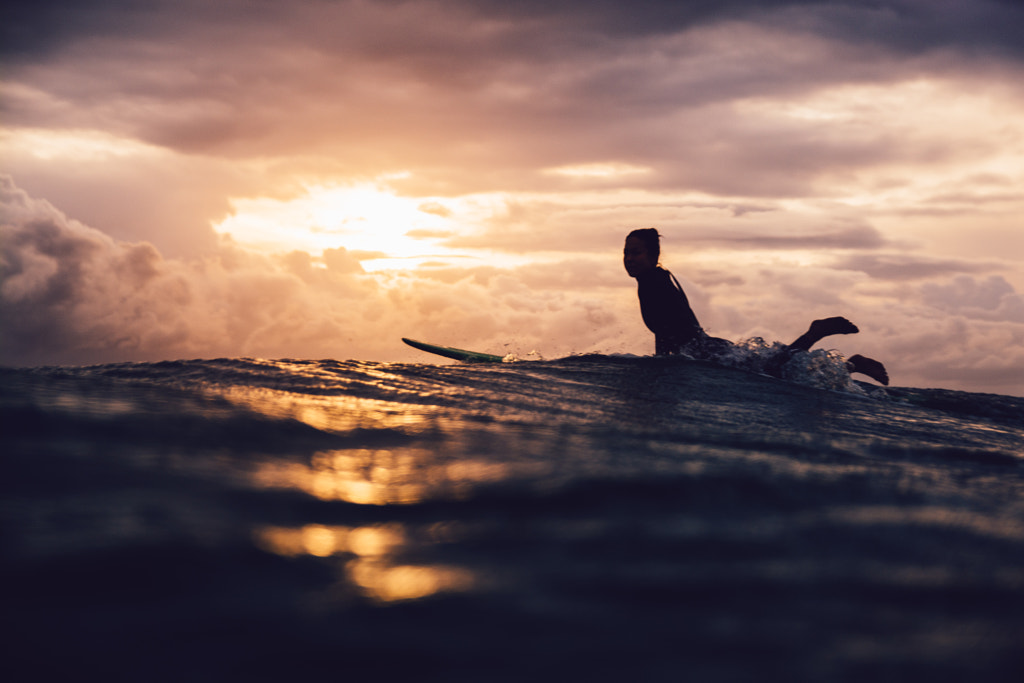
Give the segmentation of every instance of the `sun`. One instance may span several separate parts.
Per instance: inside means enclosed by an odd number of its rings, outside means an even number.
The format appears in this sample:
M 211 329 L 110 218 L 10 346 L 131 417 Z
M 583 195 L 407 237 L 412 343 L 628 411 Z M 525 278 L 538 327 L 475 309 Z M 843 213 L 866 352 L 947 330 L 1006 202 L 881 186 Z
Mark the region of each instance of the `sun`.
M 404 268 L 414 266 L 417 260 L 455 254 L 430 236 L 452 234 L 457 227 L 443 199 L 401 197 L 391 189 L 378 183 L 308 185 L 302 195 L 286 200 L 263 197 L 231 199 L 232 215 L 214 227 L 218 233 L 230 235 L 236 242 L 263 252 L 284 252 L 300 250 L 319 257 L 325 249 L 343 247 L 363 259 L 366 270 L 376 270 L 395 266 L 395 260 L 401 260 Z

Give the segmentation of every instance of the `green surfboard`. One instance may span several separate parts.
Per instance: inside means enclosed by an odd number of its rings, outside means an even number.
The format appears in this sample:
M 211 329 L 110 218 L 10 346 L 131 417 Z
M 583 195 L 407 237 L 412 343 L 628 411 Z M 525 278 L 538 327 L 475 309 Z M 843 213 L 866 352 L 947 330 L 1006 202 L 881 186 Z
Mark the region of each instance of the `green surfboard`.
M 465 350 L 449 347 L 431 344 L 406 338 L 402 338 L 403 343 L 423 351 L 449 358 L 466 362 L 503 362 L 503 356 Z

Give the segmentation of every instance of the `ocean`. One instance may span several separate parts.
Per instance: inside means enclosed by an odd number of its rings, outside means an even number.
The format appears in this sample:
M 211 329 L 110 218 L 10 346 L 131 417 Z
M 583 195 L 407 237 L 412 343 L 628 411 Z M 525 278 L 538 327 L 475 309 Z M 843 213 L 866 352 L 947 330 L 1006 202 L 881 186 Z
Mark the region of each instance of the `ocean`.
M 483 364 L 228 359 L 0 370 L 3 599 L 6 680 L 201 681 L 1019 681 L 1024 668 L 1024 398 L 942 390 L 786 381 L 748 371 L 677 358 L 582 356 L 557 360 Z

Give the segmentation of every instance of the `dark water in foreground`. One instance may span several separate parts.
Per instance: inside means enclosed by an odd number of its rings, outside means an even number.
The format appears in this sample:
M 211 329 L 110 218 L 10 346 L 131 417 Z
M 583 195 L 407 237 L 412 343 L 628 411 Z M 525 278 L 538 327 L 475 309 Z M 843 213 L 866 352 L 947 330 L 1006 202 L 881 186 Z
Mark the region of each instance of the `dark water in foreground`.
M 1024 668 L 1024 399 L 936 390 L 891 389 L 868 399 L 678 359 L 593 357 L 482 366 L 231 360 L 0 371 L 3 613 L 8 629 L 4 660 L 19 681 L 64 678 L 124 681 L 576 681 L 1017 681 Z

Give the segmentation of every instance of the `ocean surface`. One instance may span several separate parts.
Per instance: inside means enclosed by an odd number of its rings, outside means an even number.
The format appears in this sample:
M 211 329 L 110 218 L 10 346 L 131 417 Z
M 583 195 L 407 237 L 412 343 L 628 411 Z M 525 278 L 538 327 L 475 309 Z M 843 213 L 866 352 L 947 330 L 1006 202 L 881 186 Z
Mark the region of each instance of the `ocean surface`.
M 5 680 L 200 681 L 1020 681 L 1024 666 L 1024 398 L 947 391 L 814 382 L 827 368 L 789 382 L 743 370 L 678 359 L 599 356 L 494 364 L 421 363 L 231 359 L 0 370 L 3 613 Z

